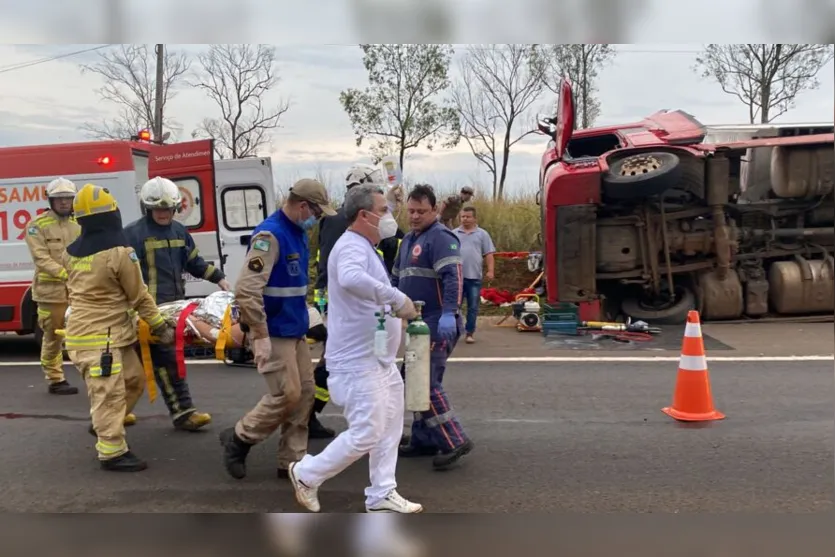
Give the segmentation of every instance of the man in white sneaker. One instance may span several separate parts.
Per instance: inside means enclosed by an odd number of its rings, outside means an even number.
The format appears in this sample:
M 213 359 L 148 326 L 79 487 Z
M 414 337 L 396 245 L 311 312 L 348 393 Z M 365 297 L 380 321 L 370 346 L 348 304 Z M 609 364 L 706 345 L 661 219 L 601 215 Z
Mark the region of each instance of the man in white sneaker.
M 329 327 L 325 357 L 328 364 L 330 398 L 342 408 L 349 427 L 316 456 L 307 455 L 298 462 L 290 464 L 288 470 L 297 501 L 310 512 L 319 512 L 318 490 L 321 485 L 367 454 L 369 459 L 371 485 L 365 491 L 367 512 L 406 513 L 422 513 L 423 507 L 398 495 L 395 476 L 399 445 L 403 430 L 404 406 L 404 383 L 395 362 L 402 336 L 402 319 L 414 319 L 417 315 L 414 305 L 407 296 L 392 286 L 382 259 L 375 250 L 377 243 L 396 234 L 397 224 L 387 205 L 384 187 L 364 183 L 348 190 L 343 207 L 349 227 L 336 243 L 328 259 Z M 384 351 L 375 353 L 375 336 L 378 320 L 374 313 L 383 311 L 395 314 L 386 318 L 387 343 Z

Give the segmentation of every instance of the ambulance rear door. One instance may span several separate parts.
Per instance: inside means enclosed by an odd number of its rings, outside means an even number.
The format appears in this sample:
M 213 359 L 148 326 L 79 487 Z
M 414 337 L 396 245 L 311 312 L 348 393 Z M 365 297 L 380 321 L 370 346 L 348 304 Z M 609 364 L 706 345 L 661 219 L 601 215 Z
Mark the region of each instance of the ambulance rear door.
M 219 211 L 219 229 L 221 250 L 225 271 L 230 281 L 234 284 L 240 272 L 254 228 L 275 210 L 275 197 L 271 158 L 248 158 L 243 159 L 215 161 L 215 176 L 217 187 L 217 204 Z
M 166 145 L 152 145 L 149 172 L 150 177 L 165 177 L 178 185 L 184 201 L 182 211 L 174 217 L 184 225 L 193 238 L 200 255 L 207 263 L 223 269 L 218 234 L 217 210 L 214 197 L 215 181 L 215 169 L 213 155 L 213 140 L 200 140 Z M 186 298 L 203 297 L 217 290 L 217 286 L 210 282 L 185 273 L 186 287 Z

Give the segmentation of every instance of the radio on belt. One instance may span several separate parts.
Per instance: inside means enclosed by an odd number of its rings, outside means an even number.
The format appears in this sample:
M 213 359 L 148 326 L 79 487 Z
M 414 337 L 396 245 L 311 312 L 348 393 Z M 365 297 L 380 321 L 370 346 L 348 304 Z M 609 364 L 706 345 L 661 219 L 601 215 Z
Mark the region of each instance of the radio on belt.
M 101 377 L 110 377 L 112 372 L 113 360 L 113 355 L 110 350 L 110 342 L 111 328 L 108 328 L 107 333 L 107 338 L 105 351 L 101 355 L 100 359 Z

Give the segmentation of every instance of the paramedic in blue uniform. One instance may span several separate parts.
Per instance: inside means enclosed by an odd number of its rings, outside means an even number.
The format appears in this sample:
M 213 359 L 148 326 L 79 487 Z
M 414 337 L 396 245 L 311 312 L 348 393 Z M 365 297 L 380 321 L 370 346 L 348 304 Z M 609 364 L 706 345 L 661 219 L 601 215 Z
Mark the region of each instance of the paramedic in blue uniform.
M 463 275 L 459 241 L 456 235 L 437 219 L 437 199 L 431 185 L 416 185 L 407 197 L 407 210 L 411 229 L 402 240 L 399 255 L 392 271 L 392 283 L 413 300 L 426 302 L 421 315 L 431 330 L 430 397 L 430 411 L 415 414 L 410 438 L 404 438 L 399 451 L 401 457 L 434 456 L 433 467 L 440 470 L 449 468 L 473 449 L 473 443 L 464 431 L 442 386 L 447 361 L 463 331 L 463 324 L 460 313 L 463 291 Z
M 200 256 L 192 237 L 181 223 L 174 220 L 174 215 L 182 207 L 182 197 L 178 186 L 168 179 L 157 177 L 146 182 L 140 190 L 140 200 L 144 216 L 125 227 L 126 236 L 139 258 L 144 280 L 152 297 L 158 305 L 185 299 L 185 272 L 216 284 L 223 290 L 229 290 L 230 286 L 221 270 L 208 263 Z M 211 415 L 197 411 L 193 404 L 188 384 L 178 373 L 174 346 L 151 344 L 154 375 L 176 429 L 195 431 L 211 423 Z

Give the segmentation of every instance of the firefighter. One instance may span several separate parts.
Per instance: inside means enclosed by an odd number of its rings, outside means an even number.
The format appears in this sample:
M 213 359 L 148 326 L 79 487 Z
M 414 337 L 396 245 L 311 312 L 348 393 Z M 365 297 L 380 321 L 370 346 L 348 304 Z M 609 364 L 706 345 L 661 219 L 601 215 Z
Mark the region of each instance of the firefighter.
M 66 380 L 63 369 L 63 354 L 62 339 L 54 331 L 64 328 L 64 319 L 68 304 L 68 295 L 66 283 L 68 274 L 61 261 L 66 247 L 78 237 L 81 229 L 72 215 L 73 198 L 77 189 L 73 182 L 62 177 L 49 182 L 46 189 L 50 209 L 35 218 L 25 226 L 27 231 L 25 239 L 35 266 L 35 272 L 31 289 L 32 299 L 37 305 L 37 323 L 43 334 L 41 344 L 41 363 L 48 385 L 48 392 L 57 395 L 73 395 L 78 393 L 78 388 L 70 385 Z
M 144 391 L 144 372 L 135 348 L 137 341 L 135 321 L 129 311 L 134 310 L 150 327 L 153 335 L 162 343 L 173 343 L 173 329 L 164 319 L 144 283 L 136 254 L 129 244 L 122 228 L 121 216 L 114 197 L 106 189 L 87 183 L 77 194 L 73 203 L 73 209 L 81 229 L 81 236 L 68 246 L 62 262 L 68 271 L 69 302 L 73 310 L 66 324 L 66 347 L 72 360 L 86 382 L 94 433 L 98 439 L 95 446 L 103 470 L 134 472 L 144 470 L 148 465 L 130 451 L 125 438 L 124 419 L 132 410 Z
M 410 438 L 404 438 L 400 450 L 401 457 L 434 456 L 433 467 L 440 470 L 449 468 L 472 450 L 474 446 L 458 420 L 442 384 L 447 361 L 463 331 L 460 309 L 462 302 L 462 260 L 457 236 L 437 219 L 436 196 L 431 186 L 418 185 L 408 194 L 407 207 L 411 231 L 404 237 L 398 259 L 392 273 L 392 282 L 411 299 L 426 302 L 421 314 L 431 331 L 430 382 L 430 411 L 415 414 Z
M 309 420 L 314 398 L 313 368 L 308 345 L 305 339 L 309 326 L 306 296 L 309 283 L 308 266 L 309 260 L 308 233 L 323 215 L 334 215 L 325 186 L 316 180 L 302 179 L 294 184 L 282 208 L 276 211 L 255 228 L 240 277 L 236 286 L 235 298 L 240 310 L 240 322 L 248 331 L 256 366 L 266 382 L 268 391 L 251 411 L 238 421 L 236 425 L 221 432 L 220 439 L 224 452 L 224 465 L 230 476 L 240 480 L 246 476 L 246 459 L 252 446 L 266 440 L 279 427 L 278 478 L 287 478 L 289 464 L 302 458 L 307 453 Z
M 177 185 L 165 178 L 157 177 L 145 182 L 140 191 L 140 200 L 144 216 L 124 228 L 127 238 L 139 258 L 142 273 L 150 294 L 158 305 L 185 299 L 185 282 L 184 273 L 215 283 L 223 290 L 229 290 L 229 285 L 222 271 L 204 260 L 200 255 L 192 237 L 183 225 L 173 218 L 182 207 L 182 196 Z M 211 423 L 211 416 L 206 413 L 198 412 L 193 403 L 187 381 L 179 376 L 174 347 L 162 344 L 151 344 L 151 354 L 155 379 L 159 387 L 175 428 L 187 431 L 196 431 Z

